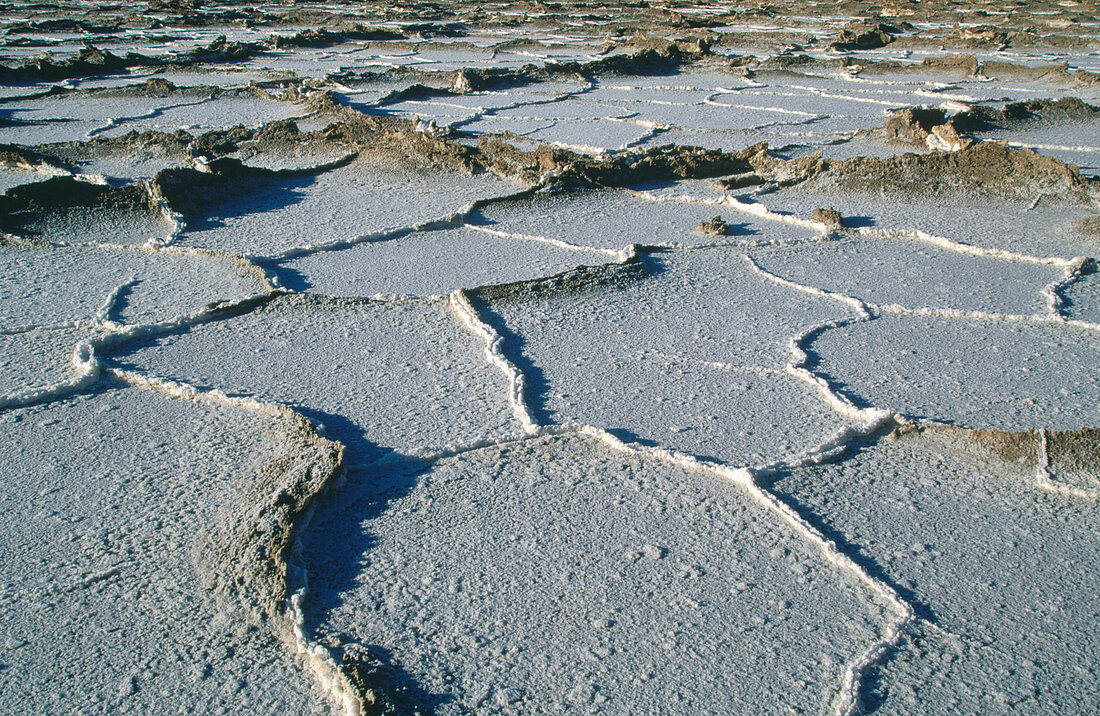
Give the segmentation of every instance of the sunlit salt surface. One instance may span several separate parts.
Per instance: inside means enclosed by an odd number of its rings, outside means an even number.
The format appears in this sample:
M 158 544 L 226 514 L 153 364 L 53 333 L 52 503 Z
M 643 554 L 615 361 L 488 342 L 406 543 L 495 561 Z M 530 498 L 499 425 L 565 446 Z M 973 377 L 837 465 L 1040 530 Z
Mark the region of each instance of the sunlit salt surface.
M 739 211 L 719 202 L 655 201 L 648 197 L 625 192 L 598 191 L 539 195 L 514 201 L 497 203 L 483 207 L 472 218 L 473 223 L 494 231 L 532 236 L 602 249 L 620 249 L 633 244 L 657 246 L 685 246 L 719 244 L 746 244 L 809 240 L 819 237 L 820 233 L 808 228 L 780 221 L 771 221 Z M 729 225 L 724 234 L 702 232 L 699 226 L 717 215 Z
M 247 126 L 257 126 L 267 121 L 288 119 L 308 114 L 308 109 L 289 102 L 282 102 L 263 96 L 231 95 L 215 96 L 196 103 L 188 103 L 171 106 L 145 116 L 130 116 L 121 118 L 98 133 L 108 137 L 121 135 L 134 130 L 156 129 L 162 131 L 187 130 L 195 132 L 231 127 L 240 124 Z
M 43 406 L 5 411 L 0 455 L 15 476 L 0 496 L 9 523 L 0 535 L 5 554 L 23 554 L 21 561 L 7 565 L 0 586 L 6 649 L 0 679 L 7 707 L 26 712 L 103 709 L 136 712 L 159 710 L 168 698 L 181 709 L 211 712 L 245 707 L 266 713 L 286 709 L 307 713 L 323 703 L 321 695 L 299 673 L 294 659 L 265 634 L 216 601 L 196 574 L 194 536 L 216 518 L 220 506 L 231 506 L 235 491 L 248 491 L 247 475 L 291 446 L 281 445 L 278 425 L 244 410 L 202 405 L 145 390 L 115 387 L 63 399 Z
M 1006 260 L 989 256 L 976 256 L 916 239 L 854 237 L 796 247 L 784 247 L 753 254 L 757 264 L 770 272 L 795 283 L 855 297 L 873 304 L 898 305 L 914 309 L 924 308 L 1020 315 L 1048 314 L 1049 302 L 1045 289 L 1065 276 L 1061 266 Z
M 318 252 L 284 261 L 270 268 L 282 286 L 336 296 L 364 295 L 443 295 L 457 289 L 533 279 L 562 272 L 580 265 L 602 264 L 611 259 L 608 254 L 552 244 L 534 239 L 502 235 L 466 228 L 412 232 L 388 239 L 364 242 L 339 251 Z
M 1064 292 L 1068 306 L 1066 310 L 1069 316 L 1096 323 L 1100 323 L 1100 281 L 1095 273 L 1091 273 L 1069 287 Z
M 839 570 L 825 567 L 792 529 L 730 482 L 615 452 L 591 439 L 554 439 L 482 450 L 439 462 L 429 472 L 393 470 L 349 483 L 343 504 L 322 509 L 309 531 L 304 557 L 320 578 L 310 605 L 322 631 L 338 633 L 363 644 L 387 643 L 387 660 L 411 674 L 436 712 L 559 710 L 640 711 L 668 708 L 678 712 L 809 708 L 829 698 L 838 669 L 881 631 L 880 609 L 866 588 Z M 638 610 L 639 601 L 659 608 Z
M 530 375 L 529 396 L 536 408 L 556 422 L 575 421 L 604 426 L 624 436 L 739 465 L 765 463 L 811 450 L 848 423 L 832 411 L 813 388 L 782 371 L 790 357 L 786 340 L 820 323 L 852 316 L 851 310 L 841 304 L 817 301 L 799 292 L 773 284 L 755 273 L 741 254 L 726 249 L 645 255 L 639 272 L 609 277 L 601 283 L 538 287 L 487 303 L 505 337 L 505 352 Z M 690 315 L 676 311 L 653 312 L 650 302 L 668 306 L 697 305 Z M 707 295 L 705 304 L 692 298 Z
M 910 232 L 918 230 L 931 235 L 981 247 L 1041 257 L 1071 257 L 1095 254 L 1097 239 L 1085 231 L 1082 222 L 1095 215 L 1094 210 L 1049 198 L 1013 199 L 994 196 L 946 196 L 934 198 L 936 212 L 927 211 L 931 198 L 916 198 L 893 192 L 886 193 L 811 186 L 797 190 L 787 189 L 750 198 L 774 210 L 808 218 L 816 208 L 833 207 L 840 211 L 848 225 L 854 228 L 891 232 Z
M 251 395 L 264 400 L 296 406 L 324 427 L 325 434 L 347 445 L 352 466 L 375 461 L 393 453 L 408 454 L 470 444 L 518 431 L 507 405 L 502 377 L 480 358 L 481 346 L 443 302 L 339 300 L 287 296 L 244 315 L 202 324 L 178 335 L 169 335 L 146 344 L 135 344 L 116 361 L 124 367 L 191 384 Z
M 29 326 L 46 326 L 94 317 L 106 305 L 112 319 L 135 323 L 150 323 L 200 311 L 208 302 L 241 298 L 265 290 L 266 282 L 255 268 L 229 258 L 167 251 L 85 248 L 26 248 L 15 246 L 0 246 L 3 279 L 0 283 L 0 326 L 7 329 Z
M 76 372 L 71 360 L 77 344 L 88 337 L 89 330 L 80 328 L 41 328 L 10 334 L 0 334 L 0 345 L 2 349 L 0 361 L 0 395 L 9 395 L 39 388 L 44 388 L 73 378 Z
M 997 455 L 997 444 L 934 431 L 868 447 L 848 461 L 785 475 L 775 489 L 821 521 L 837 528 L 851 547 L 903 589 L 923 617 L 893 655 L 876 667 L 869 699 L 881 713 L 950 713 L 958 711 L 1001 712 L 1027 704 L 1043 712 L 1076 711 L 1082 702 L 1096 699 L 1095 667 L 1086 656 L 1097 647 L 1091 625 L 1098 615 L 1093 594 L 1096 576 L 1095 502 L 1070 500 L 1035 487 L 1033 465 L 1014 465 L 1017 455 Z M 1054 677 L 1045 664 L 1072 664 L 1068 672 Z M 1003 443 L 1009 450 L 1018 440 Z
M 919 418 L 939 420 L 972 428 L 1025 429 L 1035 427 L 1074 429 L 1095 424 L 1100 418 L 1100 377 L 1094 369 L 1100 357 L 1100 333 L 1064 326 L 977 318 L 957 319 L 888 314 L 869 321 L 824 332 L 812 344 L 821 371 L 861 401 Z
M 293 174 L 244 174 L 214 183 L 198 184 L 195 189 L 184 187 L 191 205 L 186 213 L 188 224 L 177 244 L 212 250 L 260 256 L 276 256 L 296 248 L 338 243 L 395 229 L 410 228 L 435 219 L 446 219 L 482 199 L 514 193 L 521 188 L 488 174 L 468 175 L 454 170 L 432 171 L 427 167 L 394 167 L 389 160 L 368 155 L 344 166 L 315 173 Z
M 1098 712 L 1094 510 L 1100 493 L 1098 245 L 1096 23 L 1085 4 L 1034 4 L 974 11 L 933 0 L 896 7 L 806 5 L 780 0 L 758 8 L 716 4 L 383 6 L 335 1 L 319 3 L 20 4 L 0 21 L 0 429 L 8 473 L 0 503 L 12 518 L 0 534 L 0 712 L 401 713 L 983 713 L 1088 714 Z

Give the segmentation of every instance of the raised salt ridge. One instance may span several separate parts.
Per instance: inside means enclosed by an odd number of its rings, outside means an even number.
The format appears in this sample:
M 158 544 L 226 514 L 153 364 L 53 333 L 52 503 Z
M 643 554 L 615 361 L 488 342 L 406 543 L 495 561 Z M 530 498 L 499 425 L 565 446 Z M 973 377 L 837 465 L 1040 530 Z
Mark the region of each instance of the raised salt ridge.
M 244 619 L 231 602 L 218 602 L 197 573 L 195 536 L 217 518 L 219 509 L 232 507 L 235 492 L 248 493 L 250 473 L 295 445 L 283 442 L 279 422 L 244 410 L 171 398 L 151 390 L 115 387 L 92 394 L 81 394 L 36 407 L 4 411 L 0 454 L 17 478 L 0 495 L 0 504 L 10 520 L 0 536 L 5 554 L 21 554 L 19 562 L 8 565 L 0 588 L 5 647 L 0 678 L 5 710 L 28 712 L 107 709 L 134 713 L 160 710 L 169 700 L 175 708 L 208 712 L 246 707 L 262 712 L 288 710 L 305 712 L 324 704 L 323 698 L 273 636 Z
M 1086 655 L 1095 648 L 1095 635 L 1088 626 L 1097 617 L 1094 590 L 1097 542 L 1093 534 L 1097 503 L 1076 501 L 1036 488 L 1024 440 L 997 434 L 978 435 L 942 428 L 911 433 L 861 449 L 852 459 L 837 464 L 793 472 L 775 483 L 777 490 L 823 523 L 837 527 L 858 554 L 904 589 L 920 617 L 895 654 L 876 667 L 869 699 L 882 713 L 949 713 L 958 711 L 993 712 L 1024 707 L 1047 713 L 1065 709 L 1076 713 L 1081 703 L 1098 698 Z M 1074 664 L 1054 678 L 1044 664 Z
M 400 707 L 450 713 L 477 711 L 777 711 L 813 708 L 834 696 L 845 664 L 879 637 L 890 618 L 869 588 L 841 569 L 822 563 L 814 548 L 737 486 L 721 478 L 615 452 L 589 438 L 560 437 L 488 448 L 439 462 L 428 472 L 393 469 L 345 493 L 343 503 L 320 514 L 308 533 L 304 558 L 317 577 L 309 608 L 318 630 L 363 644 L 387 644 L 383 673 L 407 672 L 425 693 L 406 693 Z
M 861 0 L 830 8 L 788 0 L 753 6 L 696 3 L 553 5 L 157 2 L 9 4 L 0 23 L 0 410 L 1 504 L 0 713 L 444 713 L 977 713 L 1092 714 L 1099 711 L 1095 513 L 1100 493 L 1100 294 L 1097 290 L 1100 27 L 1087 4 L 1041 0 L 971 12 L 940 0 L 883 7 Z

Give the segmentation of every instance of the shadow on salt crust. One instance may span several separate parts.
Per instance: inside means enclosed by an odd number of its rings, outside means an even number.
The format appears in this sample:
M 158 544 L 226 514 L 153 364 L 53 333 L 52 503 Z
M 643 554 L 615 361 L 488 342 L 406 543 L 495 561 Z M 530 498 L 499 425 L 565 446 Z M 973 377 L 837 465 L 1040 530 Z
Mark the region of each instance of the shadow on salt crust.
M 0 504 L 9 522 L 0 535 L 0 549 L 7 555 L 0 612 L 6 640 L 0 683 L 6 706 L 23 713 L 98 711 L 137 713 L 177 711 L 328 712 L 328 703 L 303 676 L 302 668 L 268 632 L 256 629 L 215 600 L 199 578 L 195 562 L 196 536 L 236 492 L 248 493 L 250 472 L 287 449 L 278 422 L 237 409 L 212 407 L 132 388 L 108 388 L 94 394 L 80 394 L 39 407 L 3 412 L 0 453 L 8 472 Z
M 381 688 L 404 709 L 427 708 L 438 713 L 564 711 L 660 712 L 664 713 L 816 711 L 838 691 L 845 664 L 879 638 L 887 618 L 865 585 L 830 565 L 787 524 L 733 484 L 720 478 L 614 452 L 592 439 L 575 437 L 545 439 L 470 452 L 423 469 L 380 471 L 341 490 L 339 502 L 323 505 L 307 532 L 304 558 L 316 577 L 306 616 L 323 640 L 337 635 L 350 651 L 392 663 L 380 669 Z
M 103 244 L 139 246 L 149 241 L 163 242 L 176 228 L 146 190 L 139 186 L 109 187 L 66 177 L 57 177 L 47 181 L 17 188 L 11 191 L 4 222 L 18 235 L 40 242 L 72 244 Z
M 114 362 L 126 368 L 207 388 L 215 388 L 293 406 L 323 428 L 327 436 L 347 446 L 347 461 L 353 468 L 398 453 L 406 455 L 500 437 L 519 430 L 505 399 L 506 386 L 499 372 L 484 362 L 483 346 L 440 301 L 375 302 L 286 295 L 252 312 L 195 326 L 185 332 L 119 348 Z
M 1096 534 L 1097 502 L 1056 495 L 1039 489 L 1025 451 L 1007 461 L 984 447 L 989 436 L 968 435 L 966 431 L 933 428 L 868 445 L 841 463 L 791 472 L 772 486 L 802 510 L 810 520 L 904 588 L 922 619 L 873 675 L 866 702 L 877 713 L 1007 713 L 1036 710 L 1045 713 L 1088 714 L 1100 707 L 1098 644 L 1093 625 L 1100 616 L 1095 597 L 1100 547 Z

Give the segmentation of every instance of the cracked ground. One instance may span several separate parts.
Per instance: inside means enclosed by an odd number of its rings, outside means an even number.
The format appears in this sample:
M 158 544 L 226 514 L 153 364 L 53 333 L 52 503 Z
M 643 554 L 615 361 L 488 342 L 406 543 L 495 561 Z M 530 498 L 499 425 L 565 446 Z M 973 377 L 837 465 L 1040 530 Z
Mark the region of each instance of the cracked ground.
M 1089 3 L 790 3 L 752 5 L 262 3 L 0 3 L 0 450 L 5 466 L 0 534 L 0 712 L 439 713 L 1091 714 L 1100 709 L 1100 541 L 1096 534 L 1100 473 L 1100 26 Z

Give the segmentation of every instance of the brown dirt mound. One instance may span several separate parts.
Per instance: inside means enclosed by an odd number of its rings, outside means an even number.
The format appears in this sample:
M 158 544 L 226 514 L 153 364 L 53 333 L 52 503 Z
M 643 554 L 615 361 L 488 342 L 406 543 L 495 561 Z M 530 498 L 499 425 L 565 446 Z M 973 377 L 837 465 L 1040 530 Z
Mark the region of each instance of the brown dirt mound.
M 997 196 L 1031 199 L 1039 195 L 1063 196 L 1079 201 L 1087 201 L 1091 190 L 1090 185 L 1072 165 L 1027 149 L 1017 149 L 998 142 L 979 142 L 957 152 L 935 152 L 923 155 L 909 153 L 885 159 L 874 157 L 858 157 L 838 162 L 825 162 L 826 173 L 847 189 L 871 191 L 896 191 L 922 196 L 959 192 L 975 192 Z
M 697 228 L 697 232 L 709 236 L 717 236 L 719 237 L 728 235 L 731 226 L 718 214 L 709 220 L 701 222 Z
M 141 187 L 133 185 L 112 187 L 80 181 L 69 177 L 55 177 L 48 180 L 14 187 L 0 198 L 0 225 L 7 230 L 17 230 L 51 210 L 81 207 L 117 211 L 155 214 L 160 210 L 148 192 Z
M 1038 465 L 1041 443 L 1040 434 L 1035 431 L 1024 431 L 1016 432 L 996 430 L 974 430 L 945 425 L 936 425 L 920 428 L 919 432 L 938 439 L 959 450 L 970 457 L 982 462 L 993 460 L 1005 463 L 1018 465 L 1026 469 L 1033 469 Z
M 1100 428 L 1084 428 L 1072 431 L 1050 431 L 1046 432 L 1048 459 L 1052 470 L 1056 473 L 1064 471 L 1089 473 L 1100 477 Z
M 901 30 L 896 26 L 879 23 L 872 25 L 860 22 L 850 25 L 841 31 L 837 38 L 831 45 L 832 49 L 845 52 L 856 50 L 873 49 L 883 47 L 894 41 L 894 35 L 900 34 Z

